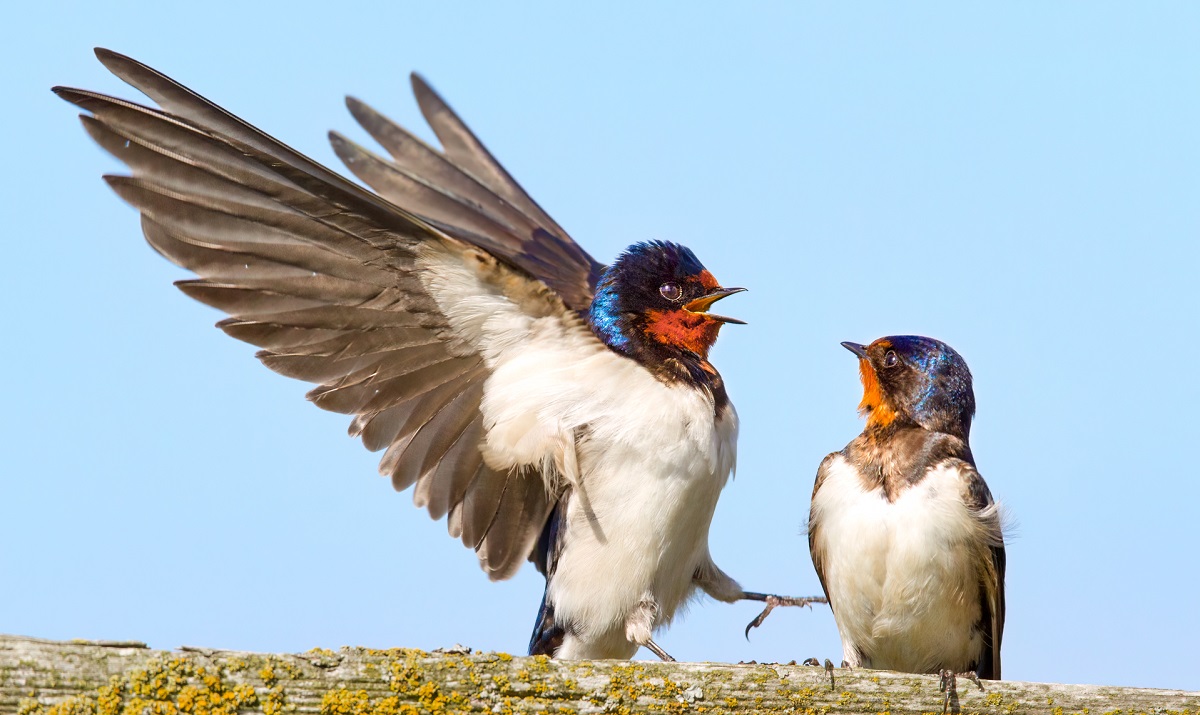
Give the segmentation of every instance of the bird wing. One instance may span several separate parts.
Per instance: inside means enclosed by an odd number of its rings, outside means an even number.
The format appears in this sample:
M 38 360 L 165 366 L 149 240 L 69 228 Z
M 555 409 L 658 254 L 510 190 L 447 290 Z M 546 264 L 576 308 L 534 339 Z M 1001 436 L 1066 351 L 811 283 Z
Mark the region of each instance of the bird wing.
M 826 583 L 824 568 L 824 552 L 817 547 L 818 535 L 821 526 L 815 510 L 811 506 L 815 501 L 817 493 L 828 476 L 835 460 L 843 456 L 840 451 L 827 455 L 819 466 L 815 481 L 810 507 L 810 512 L 807 529 L 810 552 L 814 566 L 824 593 L 832 611 L 833 605 Z
M 176 284 L 187 294 L 230 315 L 217 325 L 229 335 L 260 347 L 259 359 L 273 371 L 318 384 L 307 396 L 320 407 L 354 416 L 350 429 L 370 450 L 385 450 L 379 468 L 399 491 L 415 484 L 414 500 L 476 552 L 485 571 L 493 579 L 509 578 L 529 557 L 558 497 L 537 468 L 490 467 L 480 449 L 488 437 L 480 406 L 489 372 L 487 350 L 519 350 L 521 345 L 483 345 L 479 303 L 532 319 L 558 319 L 577 336 L 590 333 L 574 315 L 595 266 L 520 190 L 453 115 L 426 96 L 423 104 L 447 146 L 445 177 L 428 181 L 443 194 L 474 202 L 490 191 L 500 201 L 461 216 L 466 229 L 447 224 L 457 217 L 416 201 L 416 208 L 431 214 L 427 220 L 349 181 L 286 146 L 158 72 L 124 56 L 98 48 L 97 56 L 110 71 L 158 102 L 162 111 L 85 90 L 55 87 L 56 94 L 91 113 L 80 117 L 91 138 L 129 167 L 133 175 L 105 177 L 115 192 L 141 212 L 145 238 L 163 256 L 198 275 Z M 500 215 L 514 224 L 519 214 L 546 227 L 546 244 L 476 229 Z M 572 280 L 571 302 L 545 287 Z M 561 256 L 546 258 L 533 249 L 560 242 Z M 478 184 L 469 198 L 450 189 L 473 180 Z M 453 283 L 455 270 L 468 279 Z
M 418 105 L 444 148 L 439 152 L 359 100 L 347 97 L 347 106 L 360 125 L 390 154 L 390 161 L 363 148 L 336 132 L 329 133 L 335 152 L 358 178 L 389 200 L 408 209 L 446 233 L 479 246 L 544 282 L 561 297 L 567 306 L 578 311 L 587 310 L 604 267 L 589 255 L 532 200 L 445 102 L 418 74 L 410 77 Z
M 1001 676 L 1001 646 L 1005 614 L 1005 579 L 1006 556 L 1003 538 L 1003 523 L 1002 514 L 986 483 L 972 463 L 963 461 L 958 466 L 965 488 L 964 500 L 968 508 L 976 518 L 985 535 L 986 552 L 980 555 L 984 565 L 980 590 L 981 620 L 979 627 L 984 639 L 984 650 L 977 669 L 978 675 L 983 678 L 1000 680 Z
M 854 666 L 864 661 L 863 648 L 855 642 L 849 629 L 844 629 L 827 584 L 825 568 L 826 545 L 821 536 L 822 525 L 816 505 L 817 494 L 836 467 L 850 468 L 844 452 L 834 452 L 825 457 L 819 467 L 815 480 L 807 528 L 811 558 L 829 607 L 837 622 L 845 659 Z

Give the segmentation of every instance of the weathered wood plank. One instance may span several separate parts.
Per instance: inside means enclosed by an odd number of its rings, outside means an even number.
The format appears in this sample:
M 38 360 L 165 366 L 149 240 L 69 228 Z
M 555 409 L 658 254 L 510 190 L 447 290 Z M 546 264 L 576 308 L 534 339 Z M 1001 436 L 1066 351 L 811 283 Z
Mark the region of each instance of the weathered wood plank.
M 937 677 L 862 670 L 835 669 L 833 687 L 823 668 L 792 665 L 691 663 L 562 662 L 492 653 L 464 652 L 431 653 L 400 649 L 383 651 L 352 648 L 283 655 L 195 649 L 167 652 L 127 643 L 58 642 L 0 635 L 0 715 L 234 715 L 238 713 L 349 715 L 406 715 L 468 712 L 657 713 L 907 713 L 942 712 Z M 1009 682 L 985 683 L 986 691 L 960 679 L 955 710 L 964 713 L 1200 713 L 1200 693 L 1149 689 Z

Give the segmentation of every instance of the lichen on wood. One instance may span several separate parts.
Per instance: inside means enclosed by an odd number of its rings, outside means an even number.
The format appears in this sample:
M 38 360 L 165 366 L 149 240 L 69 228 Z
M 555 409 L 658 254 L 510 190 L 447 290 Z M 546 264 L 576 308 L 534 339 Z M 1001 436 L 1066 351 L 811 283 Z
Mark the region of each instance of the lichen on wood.
M 840 713 L 941 713 L 943 702 L 936 677 L 863 670 L 835 669 L 832 683 L 824 668 L 795 665 L 593 661 L 569 662 L 456 649 L 432 653 L 409 649 L 375 650 L 358 648 L 320 649 L 293 655 L 259 654 L 193 648 L 159 652 L 134 643 L 57 642 L 0 635 L 0 715 L 376 715 L 441 715 L 445 713 L 707 713 L 712 715 L 761 712 L 821 715 Z M 950 710 L 963 713 L 1174 713 L 1200 715 L 1200 694 L 1166 690 L 986 681 L 983 690 L 962 679 Z

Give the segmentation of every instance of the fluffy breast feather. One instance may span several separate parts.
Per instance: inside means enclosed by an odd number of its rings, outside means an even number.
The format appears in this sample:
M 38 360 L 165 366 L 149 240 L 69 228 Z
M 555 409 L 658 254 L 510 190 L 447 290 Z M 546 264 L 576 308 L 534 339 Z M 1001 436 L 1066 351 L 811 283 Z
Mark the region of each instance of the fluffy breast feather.
M 880 487 L 867 488 L 856 467 L 840 455 L 832 455 L 812 502 L 810 524 L 814 561 L 819 562 L 848 660 L 853 664 L 861 657 L 861 665 L 926 673 L 945 667 L 963 670 L 979 659 L 983 641 L 977 628 L 981 615 L 979 593 L 996 532 L 997 504 L 976 511 L 967 507 L 968 472 L 959 468 L 960 460 L 946 460 L 930 468 L 921 479 L 888 502 Z
M 449 244 L 427 246 L 422 256 L 423 282 L 454 330 L 454 338 L 482 355 L 491 372 L 482 406 L 487 434 L 485 456 L 494 468 L 556 465 L 561 473 L 561 452 L 586 428 L 593 443 L 609 445 L 634 445 L 639 451 L 652 443 L 658 459 L 678 466 L 681 471 L 729 475 L 735 462 L 736 414 L 730 407 L 732 430 L 718 436 L 711 403 L 701 391 L 682 385 L 666 385 L 640 365 L 607 349 L 572 311 L 544 286 L 512 271 L 479 250 Z
M 718 496 L 736 466 L 737 415 L 730 404 L 715 413 L 711 395 L 693 385 L 662 382 L 642 365 L 605 347 L 584 323 L 536 285 L 498 265 L 463 256 L 450 248 L 425 253 L 426 284 L 459 338 L 481 353 L 491 371 L 481 404 L 486 432 L 483 456 L 496 469 L 539 468 L 552 494 L 571 489 L 564 523 L 565 537 L 548 593 L 558 620 L 574 624 L 571 639 L 574 657 L 629 657 L 624 623 L 642 598 L 651 597 L 659 606 L 655 627 L 667 623 L 693 590 L 692 576 L 708 555 L 707 535 Z

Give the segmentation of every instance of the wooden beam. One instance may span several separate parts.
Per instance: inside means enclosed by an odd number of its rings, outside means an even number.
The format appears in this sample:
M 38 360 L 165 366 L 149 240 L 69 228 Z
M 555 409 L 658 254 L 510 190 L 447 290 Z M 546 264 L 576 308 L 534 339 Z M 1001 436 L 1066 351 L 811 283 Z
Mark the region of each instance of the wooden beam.
M 778 713 L 940 713 L 944 704 L 937 677 L 879 671 L 834 669 L 832 685 L 825 668 L 799 665 L 591 661 L 563 662 L 462 649 L 443 652 L 349 648 L 280 655 L 188 648 L 175 651 L 150 650 L 140 643 L 58 642 L 0 634 L 0 715 L 236 715 L 240 714 L 401 715 L 456 713 Z M 1156 689 L 984 681 L 984 690 L 961 678 L 950 712 L 973 713 L 1177 713 L 1200 714 L 1200 693 Z

